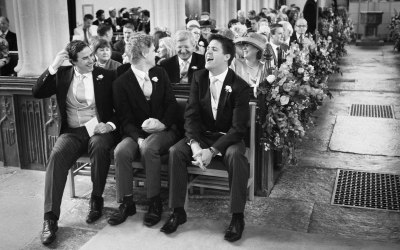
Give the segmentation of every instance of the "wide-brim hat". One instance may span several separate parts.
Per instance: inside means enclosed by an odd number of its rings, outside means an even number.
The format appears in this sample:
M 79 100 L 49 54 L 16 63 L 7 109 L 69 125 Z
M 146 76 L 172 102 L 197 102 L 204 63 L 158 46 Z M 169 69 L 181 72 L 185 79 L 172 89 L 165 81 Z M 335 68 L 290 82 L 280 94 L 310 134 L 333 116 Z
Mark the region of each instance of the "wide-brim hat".
M 187 28 L 194 27 L 200 28 L 200 25 L 198 21 L 196 20 L 190 20 L 187 24 L 186 26 Z
M 239 37 L 233 41 L 235 42 L 233 43 L 246 43 L 252 45 L 261 51 L 262 51 L 266 48 L 266 44 L 267 42 L 264 36 L 261 35 L 256 33 L 250 33 L 243 37 Z

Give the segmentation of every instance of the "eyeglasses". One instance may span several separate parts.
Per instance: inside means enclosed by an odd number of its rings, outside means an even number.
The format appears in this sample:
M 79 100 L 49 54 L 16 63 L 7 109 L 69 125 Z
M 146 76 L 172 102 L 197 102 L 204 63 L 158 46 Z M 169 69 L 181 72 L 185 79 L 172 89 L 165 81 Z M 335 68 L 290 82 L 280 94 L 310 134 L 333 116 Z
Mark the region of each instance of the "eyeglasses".
M 306 25 L 296 25 L 297 27 L 302 28 L 306 28 L 308 26 Z

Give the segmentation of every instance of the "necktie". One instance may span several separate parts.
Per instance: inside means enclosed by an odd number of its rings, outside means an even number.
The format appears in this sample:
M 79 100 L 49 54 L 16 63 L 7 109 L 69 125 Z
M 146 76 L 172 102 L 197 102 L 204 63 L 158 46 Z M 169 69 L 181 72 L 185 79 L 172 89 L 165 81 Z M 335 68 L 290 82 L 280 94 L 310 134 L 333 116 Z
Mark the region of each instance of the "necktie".
M 189 64 L 188 60 L 185 60 L 184 62 L 183 60 L 180 66 L 180 74 L 181 78 L 185 77 L 186 76 L 188 72 L 188 68 Z
M 87 30 L 86 28 L 83 28 L 84 38 L 84 42 L 88 43 Z
M 146 75 L 144 78 L 144 82 L 142 88 L 142 90 L 147 100 L 149 100 L 152 93 L 152 84 L 148 76 Z
M 280 47 L 277 47 L 276 51 L 277 49 L 277 65 L 276 65 L 279 69 L 279 67 L 281 64 L 282 59 L 281 56 L 282 58 L 281 51 Z
M 217 87 L 216 85 L 218 81 L 219 80 L 215 77 L 211 77 L 210 80 L 210 91 L 213 98 L 217 103 L 219 98 L 218 96 Z
M 87 104 L 85 93 L 85 89 L 84 80 L 85 76 L 84 75 L 80 75 L 79 77 L 78 75 L 78 81 L 76 89 L 76 98 L 78 102 L 83 104 Z

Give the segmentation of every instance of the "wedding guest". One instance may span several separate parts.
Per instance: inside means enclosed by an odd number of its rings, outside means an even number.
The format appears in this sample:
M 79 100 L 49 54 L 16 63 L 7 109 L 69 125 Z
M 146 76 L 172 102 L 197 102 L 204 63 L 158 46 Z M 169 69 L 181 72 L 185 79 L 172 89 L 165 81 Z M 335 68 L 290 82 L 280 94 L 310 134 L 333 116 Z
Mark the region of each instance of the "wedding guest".
M 108 40 L 103 39 L 99 38 L 101 39 L 93 39 L 91 47 L 92 47 L 93 54 L 95 55 L 96 61 L 95 65 L 102 68 L 114 71 L 118 70 L 116 69 L 122 64 L 112 59 L 111 58 L 111 45 Z
M 264 64 L 261 60 L 262 58 L 262 54 L 266 46 L 267 41 L 264 36 L 256 33 L 250 33 L 246 35 L 248 36 L 238 38 L 234 40 L 235 44 L 242 44 L 243 55 L 243 59 L 237 58 L 235 59 L 234 63 L 230 66 L 236 74 L 246 81 L 249 86 L 253 89 L 254 96 L 256 96 L 257 88 L 264 68 Z
M 165 38 L 161 38 L 159 42 L 159 47 L 157 51 L 157 56 L 158 58 L 157 65 L 161 65 L 159 64 L 164 60 L 172 57 L 176 55 L 175 43 L 174 42 L 173 38 L 169 37 L 163 37 Z
M 97 11 L 96 12 L 96 17 L 97 19 L 93 22 L 93 26 L 94 25 L 100 26 L 99 25 L 104 23 L 105 21 L 105 14 L 104 10 L 100 9 Z
M 285 21 L 280 21 L 279 24 L 281 24 L 284 30 L 283 39 L 285 44 L 289 46 L 290 44 L 290 40 L 293 33 L 293 28 L 291 24 L 289 22 Z
M 151 33 L 150 32 L 150 12 L 147 10 L 143 10 L 139 13 L 141 13 L 141 21 L 140 21 L 138 26 L 137 29 L 138 32 L 143 32 L 147 34 Z
M 135 32 L 135 28 L 133 24 L 129 23 L 128 23 L 124 25 L 123 30 L 123 39 L 119 41 L 114 44 L 114 50 L 119 52 L 122 54 L 126 53 L 125 52 L 125 46 L 129 39 Z
M 6 39 L 2 37 L 0 37 L 0 71 L 2 76 L 7 75 L 3 70 L 6 65 L 10 62 L 9 53 L 9 47 L 8 43 Z
M 105 23 L 98 26 L 97 32 L 98 38 L 104 39 L 108 41 L 110 45 L 112 44 L 113 32 L 111 25 L 107 24 L 109 23 Z M 121 53 L 117 51 L 114 51 L 112 47 L 111 48 L 111 59 L 120 63 L 122 63 L 123 58 Z
M 121 17 L 117 17 L 117 13 L 116 8 L 112 7 L 110 7 L 109 10 L 109 18 L 108 18 L 104 21 L 113 27 L 112 28 L 113 32 L 121 32 L 123 27 L 123 21 Z
M 284 37 L 284 33 L 283 26 L 280 24 L 274 24 L 270 26 L 271 32 L 270 43 L 267 44 L 267 48 L 273 56 L 273 60 L 271 62 L 271 66 L 279 68 L 282 63 L 283 63 L 284 59 L 284 54 L 289 48 L 289 46 L 285 44 L 283 39 Z
M 83 20 L 83 25 L 78 27 L 74 29 L 74 35 L 72 40 L 80 40 L 86 42 L 88 45 L 93 36 L 96 36 L 97 32 L 98 26 L 92 24 L 93 20 L 93 16 L 90 14 L 85 14 Z
M 158 30 L 154 32 L 153 36 L 153 40 L 155 48 L 155 51 L 157 51 L 159 47 L 159 40 L 162 38 L 167 37 L 169 36 L 167 32 L 159 30 Z
M 204 40 L 206 39 L 201 40 L 199 39 L 203 37 L 202 36 L 199 23 L 195 20 L 192 20 L 188 22 L 187 26 L 187 30 L 191 32 L 193 34 L 195 42 L 195 51 L 193 52 L 200 54 L 200 55 L 204 55 L 205 51 L 205 44 Z M 208 43 L 207 44 L 208 46 Z
M 9 20 L 8 18 L 4 16 L 0 16 L 0 37 L 4 38 L 6 39 L 8 43 L 8 47 L 9 51 L 17 51 L 18 49 L 17 41 L 17 37 L 15 33 L 9 30 Z
M 299 44 L 299 48 L 301 49 L 305 46 L 304 45 L 312 43 L 310 39 L 313 39 L 313 35 L 306 32 L 308 27 L 307 22 L 304 18 L 299 18 L 296 22 L 295 27 L 295 31 L 292 35 L 290 39 L 290 43 L 291 45 L 294 41 L 295 42 Z

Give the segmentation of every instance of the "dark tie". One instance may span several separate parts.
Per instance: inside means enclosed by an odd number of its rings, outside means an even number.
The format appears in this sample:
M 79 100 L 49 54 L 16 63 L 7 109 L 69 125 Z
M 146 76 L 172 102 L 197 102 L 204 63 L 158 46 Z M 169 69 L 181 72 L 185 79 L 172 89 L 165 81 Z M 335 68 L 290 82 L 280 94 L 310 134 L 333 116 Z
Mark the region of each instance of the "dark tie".
M 278 69 L 280 67 L 282 60 L 282 55 L 280 46 L 276 48 L 277 52 L 277 65 L 276 65 Z
M 87 32 L 86 34 L 87 30 L 86 28 L 83 28 L 84 36 L 84 42 L 88 43 L 88 42 Z

